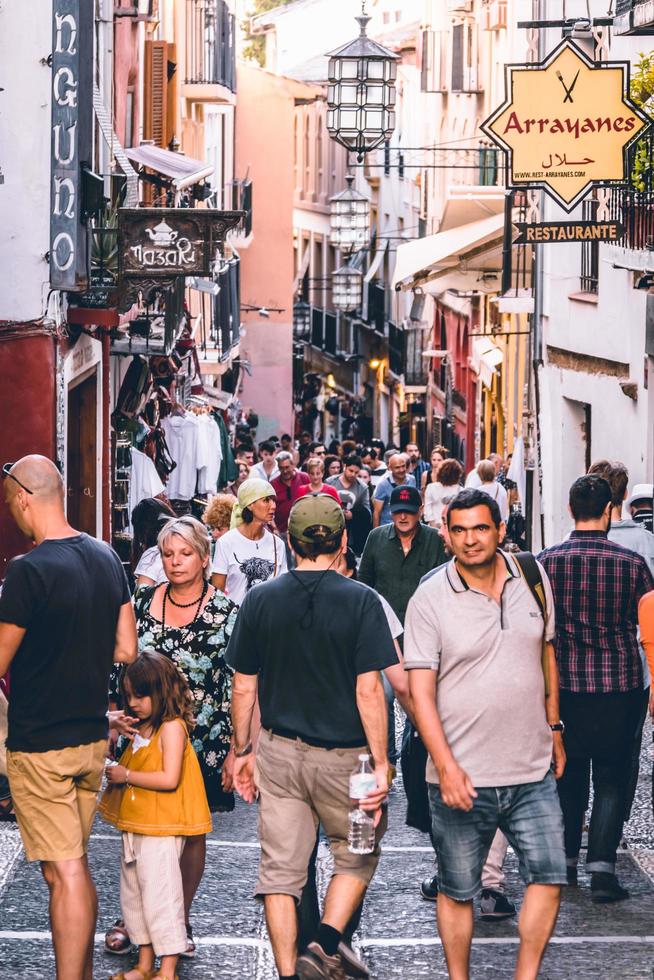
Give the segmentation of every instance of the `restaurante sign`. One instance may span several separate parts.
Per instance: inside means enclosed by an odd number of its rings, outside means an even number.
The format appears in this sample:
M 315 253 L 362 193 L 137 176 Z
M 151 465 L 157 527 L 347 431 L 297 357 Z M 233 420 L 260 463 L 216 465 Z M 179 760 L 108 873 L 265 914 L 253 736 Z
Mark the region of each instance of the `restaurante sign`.
M 620 62 L 596 63 L 567 38 L 539 65 L 506 65 L 506 101 L 480 126 L 486 135 L 509 155 L 508 182 L 513 188 L 541 187 L 567 211 L 571 211 L 594 185 L 621 182 L 627 179 L 626 149 L 649 123 L 649 119 L 629 99 L 629 64 Z

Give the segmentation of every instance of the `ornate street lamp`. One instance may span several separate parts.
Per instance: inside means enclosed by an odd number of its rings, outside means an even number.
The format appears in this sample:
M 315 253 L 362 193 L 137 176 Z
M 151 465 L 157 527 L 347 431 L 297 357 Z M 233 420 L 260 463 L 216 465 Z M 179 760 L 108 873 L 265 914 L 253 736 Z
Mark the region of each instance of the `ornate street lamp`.
M 294 339 L 301 342 L 308 341 L 311 335 L 312 319 L 312 312 L 310 304 L 304 300 L 301 299 L 295 302 L 293 309 L 293 329 Z
M 353 187 L 354 177 L 349 175 L 345 177 L 347 185 L 346 190 L 330 199 L 330 219 L 331 225 L 330 242 L 334 247 L 346 252 L 363 248 L 368 245 L 370 230 L 370 200 Z
M 363 274 L 360 270 L 349 266 L 343 266 L 332 273 L 332 295 L 333 305 L 336 310 L 346 313 L 357 309 L 361 306 L 362 298 Z
M 395 128 L 396 77 L 398 56 L 369 38 L 366 33 L 366 27 L 371 18 L 365 14 L 365 0 L 362 1 L 362 15 L 356 18 L 360 26 L 360 37 L 330 53 L 328 72 L 328 104 L 327 127 L 331 137 L 347 149 L 356 153 L 360 163 L 365 153 L 372 151 L 390 138 Z

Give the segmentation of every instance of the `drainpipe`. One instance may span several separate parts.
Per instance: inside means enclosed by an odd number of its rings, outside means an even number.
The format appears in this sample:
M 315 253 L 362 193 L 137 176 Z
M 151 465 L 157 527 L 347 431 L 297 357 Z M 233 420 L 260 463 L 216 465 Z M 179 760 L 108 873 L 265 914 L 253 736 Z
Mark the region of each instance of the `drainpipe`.
M 101 338 L 102 350 L 102 446 L 101 462 L 102 484 L 102 537 L 105 542 L 111 543 L 111 442 L 110 409 L 111 390 L 110 385 L 110 335 L 109 328 L 102 328 Z

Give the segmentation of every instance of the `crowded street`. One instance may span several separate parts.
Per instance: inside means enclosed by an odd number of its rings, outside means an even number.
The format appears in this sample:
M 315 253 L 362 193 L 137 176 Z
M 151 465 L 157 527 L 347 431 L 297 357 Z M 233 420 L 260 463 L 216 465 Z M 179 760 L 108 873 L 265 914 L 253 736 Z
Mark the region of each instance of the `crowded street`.
M 650 746 L 644 747 L 643 774 L 632 818 L 624 833 L 628 848 L 620 853 L 619 870 L 635 899 L 625 907 L 597 907 L 583 893 L 565 896 L 554 938 L 543 963 L 542 980 L 566 980 L 591 976 L 597 980 L 651 980 L 654 957 L 654 864 L 651 780 L 647 774 Z M 241 803 L 233 814 L 216 818 L 214 832 L 209 836 L 208 861 L 196 917 L 199 958 L 185 963 L 179 980 L 226 980 L 238 976 L 259 980 L 274 980 L 275 974 L 261 909 L 250 901 L 257 865 L 256 812 Z M 433 928 L 433 905 L 420 899 L 418 884 L 433 867 L 433 851 L 425 836 L 404 826 L 405 803 L 401 786 L 397 786 L 390 798 L 390 829 L 385 839 L 384 854 L 356 944 L 367 960 L 373 977 L 415 980 L 447 977 L 443 954 Z M 36 980 L 51 976 L 53 960 L 48 931 L 45 887 L 37 870 L 23 862 L 17 829 L 0 828 L 0 923 L 0 957 L 7 975 Z M 477 922 L 472 959 L 473 975 L 495 980 L 510 976 L 517 938 L 516 921 L 498 923 Z M 111 897 L 118 893 L 118 836 L 97 823 L 89 843 L 92 869 L 100 891 L 100 925 L 110 922 L 116 911 Z M 102 952 L 103 934 L 96 935 L 95 967 L 98 978 L 111 974 L 113 959 Z M 523 890 L 513 856 L 509 855 L 508 892 L 519 904 Z M 330 872 L 327 852 L 319 855 L 321 879 Z
M 0 980 L 654 980 L 654 0 L 0 0 L 0 451 Z

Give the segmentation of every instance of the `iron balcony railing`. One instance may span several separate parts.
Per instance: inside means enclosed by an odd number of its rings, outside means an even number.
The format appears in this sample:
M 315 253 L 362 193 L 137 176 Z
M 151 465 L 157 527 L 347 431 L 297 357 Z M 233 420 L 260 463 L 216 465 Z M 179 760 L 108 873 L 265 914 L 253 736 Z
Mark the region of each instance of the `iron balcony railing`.
M 232 92 L 236 92 L 236 27 L 235 16 L 231 13 L 225 0 L 186 0 L 186 83 L 195 84 L 218 84 L 226 87 Z
M 397 376 L 403 375 L 405 362 L 405 338 L 404 331 L 389 320 L 388 329 L 389 369 Z
M 654 250 L 654 133 L 651 128 L 644 137 L 638 140 L 628 153 L 628 165 L 629 183 L 623 188 L 618 188 L 612 192 L 609 203 L 609 220 L 619 221 L 623 227 L 623 234 L 618 243 L 623 247 L 635 250 Z
M 425 387 L 428 381 L 427 359 L 422 357 L 422 351 L 427 348 L 431 327 L 409 328 L 405 334 L 406 346 L 404 376 L 406 385 L 414 387 Z

